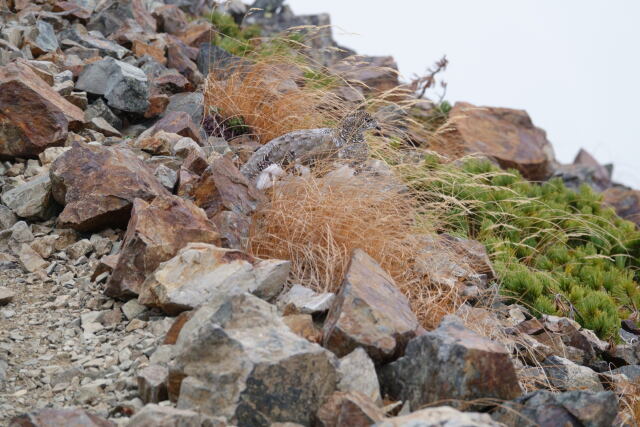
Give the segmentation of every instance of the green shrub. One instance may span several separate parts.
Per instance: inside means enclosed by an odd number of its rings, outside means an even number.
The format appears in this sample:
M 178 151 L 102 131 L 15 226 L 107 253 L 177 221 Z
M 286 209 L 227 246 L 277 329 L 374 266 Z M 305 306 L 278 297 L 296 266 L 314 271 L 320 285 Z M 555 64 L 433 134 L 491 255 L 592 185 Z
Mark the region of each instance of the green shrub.
M 615 338 L 621 320 L 640 308 L 640 291 L 637 272 L 640 256 L 640 234 L 633 224 L 618 217 L 613 210 L 602 205 L 601 197 L 585 185 L 577 192 L 567 189 L 559 178 L 542 184 L 527 182 L 515 171 L 501 171 L 487 161 L 471 159 L 458 166 L 436 164 L 429 157 L 423 164 L 423 174 L 409 180 L 427 205 L 443 211 L 441 230 L 483 242 L 491 254 L 504 294 L 528 305 L 538 312 L 573 317 L 584 326 L 595 331 L 601 338 Z

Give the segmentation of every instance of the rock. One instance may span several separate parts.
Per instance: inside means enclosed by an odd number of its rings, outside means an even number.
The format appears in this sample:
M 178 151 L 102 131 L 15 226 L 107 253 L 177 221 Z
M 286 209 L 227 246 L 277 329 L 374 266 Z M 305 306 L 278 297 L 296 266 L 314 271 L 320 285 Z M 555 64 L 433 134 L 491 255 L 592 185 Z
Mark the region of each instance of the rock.
M 170 35 L 167 45 L 167 66 L 170 68 L 175 69 L 187 78 L 194 86 L 198 86 L 203 81 L 203 77 L 194 61 L 197 59 L 198 49 L 193 48 L 188 46 L 179 39 Z
M 53 161 L 62 154 L 70 149 L 72 147 L 49 147 L 39 154 L 38 158 L 43 166 L 53 163 Z
M 200 132 L 198 128 L 187 113 L 174 111 L 172 112 L 167 112 L 164 117 L 155 123 L 152 127 L 148 129 L 139 136 L 140 140 L 154 136 L 158 132 L 163 131 L 167 133 L 176 134 L 190 138 L 196 141 L 201 141 Z
M 378 363 L 391 360 L 402 354 L 408 341 L 415 336 L 419 325 L 415 316 L 412 312 L 405 296 L 397 289 L 393 280 L 373 259 L 360 249 L 355 249 L 343 282 L 327 317 L 324 327 L 323 345 L 339 356 L 344 356 L 360 346 L 364 348 L 374 361 Z
M 154 175 L 158 180 L 165 188 L 171 192 L 176 186 L 178 177 L 177 172 L 164 165 L 159 165 L 154 171 Z
M 314 343 L 320 343 L 322 339 L 322 332 L 315 324 L 311 315 L 305 314 L 294 314 L 283 317 L 283 321 L 293 333 Z
M 154 9 L 153 15 L 157 23 L 158 30 L 164 32 L 174 35 L 176 35 L 186 28 L 188 19 L 186 14 L 174 4 L 168 4 Z
M 147 404 L 130 419 L 126 427 L 173 427 L 177 426 L 184 427 L 226 427 L 227 425 L 222 419 L 218 419 L 204 415 L 194 411 L 178 409 L 171 407 L 154 404 Z
M 171 259 L 161 264 L 146 280 L 139 289 L 139 303 L 159 308 L 171 315 L 195 308 L 210 301 L 219 299 L 234 293 L 251 292 L 264 299 L 273 298 L 280 292 L 286 281 L 290 270 L 290 262 L 277 260 L 260 260 L 237 250 L 225 249 L 203 243 L 189 243 Z
M 604 203 L 613 207 L 618 215 L 625 219 L 633 222 L 640 227 L 640 191 L 630 189 L 622 187 L 612 187 L 603 192 Z
M 249 231 L 251 223 L 251 220 L 248 216 L 229 211 L 222 211 L 213 217 L 212 221 L 216 226 L 222 238 L 222 247 L 240 250 L 244 250 L 248 247 L 249 237 Z
M 112 422 L 85 411 L 79 408 L 51 409 L 42 409 L 36 412 L 23 415 L 13 418 L 8 425 L 11 427 L 41 427 L 64 426 L 101 427 L 114 427 L 117 425 Z
M 104 35 L 109 36 L 126 23 L 130 19 L 135 21 L 144 31 L 151 32 L 155 32 L 156 28 L 156 24 L 155 20 L 147 10 L 142 0 L 126 0 L 122 1 L 112 0 L 107 0 L 97 12 L 93 14 L 87 26 L 90 31 L 98 31 Z
M 424 405 L 449 399 L 465 401 L 477 399 L 493 399 L 508 400 L 519 396 L 521 392 L 513 365 L 506 348 L 500 344 L 483 337 L 464 327 L 461 321 L 454 316 L 446 316 L 437 329 L 417 337 L 410 341 L 403 357 L 383 367 L 380 372 L 380 382 L 384 393 L 397 400 L 409 401 L 412 408 L 418 408 Z
M 123 111 L 142 114 L 149 108 L 149 84 L 146 74 L 140 69 L 127 63 L 111 58 L 106 58 L 90 64 L 84 68 L 77 81 L 76 88 L 93 94 L 104 96 L 109 106 Z
M 148 200 L 159 195 L 168 195 L 168 191 L 157 181 L 150 170 L 130 150 L 78 143 L 74 143 L 72 149 L 59 156 L 51 167 L 50 173 L 52 182 L 53 195 L 56 201 L 65 207 L 58 219 L 60 227 L 70 227 L 80 231 L 97 230 L 105 226 L 122 227 L 127 223 L 134 199 L 139 198 Z
M 398 67 L 393 57 L 389 56 L 370 56 L 354 55 L 348 57 L 332 66 L 331 70 L 346 80 L 352 82 L 356 87 L 361 87 L 368 92 L 373 91 L 379 93 L 387 91 L 399 86 L 398 73 Z
M 145 306 L 140 304 L 134 299 L 127 301 L 127 302 L 121 306 L 121 309 L 126 318 L 129 320 L 136 318 L 148 309 Z
M 34 237 L 29 226 L 26 222 L 22 221 L 18 221 L 10 228 L 11 234 L 11 239 L 19 243 L 28 243 L 33 241 Z
M 346 393 L 342 392 L 336 392 L 332 395 L 329 398 L 318 411 L 316 416 L 317 420 L 317 425 L 324 427 L 355 426 L 369 426 L 377 422 L 383 421 L 385 417 L 384 413 L 379 407 L 364 394 L 355 391 Z
M 543 367 L 552 385 L 564 391 L 582 389 L 596 392 L 604 390 L 597 373 L 587 367 L 578 365 L 564 358 L 557 356 L 549 356 L 543 363 Z
M 77 259 L 84 255 L 86 255 L 93 250 L 93 245 L 89 239 L 83 239 L 76 242 L 69 246 L 65 250 L 66 254 L 68 255 L 70 259 Z
M 5 305 L 6 305 L 12 302 L 15 296 L 14 292 L 8 289 L 4 288 L 0 288 L 0 306 Z
M 240 294 L 232 297 L 225 301 L 202 306 L 184 326 L 176 344 L 179 352 L 170 368 L 169 392 L 170 396 L 176 396 L 179 389 L 178 407 L 182 409 L 193 409 L 209 415 L 225 417 L 229 422 L 239 425 L 268 425 L 275 422 L 295 422 L 308 425 L 321 404 L 335 390 L 336 382 L 335 359 L 328 351 L 293 334 L 280 320 L 275 307 L 249 294 Z
M 477 107 L 467 103 L 457 102 L 449 114 L 452 130 L 445 135 L 446 140 L 459 147 L 466 153 L 480 153 L 496 159 L 502 168 L 514 168 L 519 170 L 525 178 L 532 180 L 543 180 L 549 177 L 551 164 L 554 160 L 552 148 L 543 130 L 534 126 L 529 116 L 525 111 L 502 108 L 486 107 Z
M 48 147 L 63 144 L 70 129 L 75 129 L 83 123 L 84 116 L 82 111 L 67 101 L 56 92 L 27 66 L 17 63 L 12 63 L 0 69 L 0 157 L 36 156 Z
M 144 368 L 138 372 L 137 380 L 138 384 L 138 391 L 144 403 L 157 403 L 168 399 L 167 390 L 168 370 L 165 366 L 151 365 Z
M 500 427 L 504 425 L 493 421 L 489 415 L 475 412 L 461 412 L 449 406 L 441 406 L 439 407 L 429 408 L 417 411 L 407 415 L 399 416 L 387 419 L 374 425 L 376 427 L 469 427 Z
M 11 228 L 18 220 L 18 219 L 11 209 L 1 204 L 0 205 L 0 231 L 2 231 Z
M 191 192 L 194 202 L 206 212 L 208 217 L 212 218 L 223 210 L 231 211 L 237 214 L 250 216 L 262 203 L 266 202 L 266 197 L 238 170 L 230 159 L 226 157 L 215 158 L 200 177 Z
M 29 47 L 34 57 L 50 52 L 55 52 L 59 47 L 54 30 L 53 26 L 49 23 L 43 20 L 37 20 L 34 26 L 24 36 L 24 45 Z
M 628 366 L 623 366 L 619 368 L 611 370 L 611 375 L 617 375 L 621 374 L 625 376 L 633 383 L 637 383 L 640 379 L 640 365 L 626 365 Z
M 94 49 L 98 51 L 100 56 L 109 56 L 118 59 L 122 59 L 129 51 L 125 48 L 105 38 L 101 34 L 93 32 L 88 32 L 86 28 L 80 24 L 76 24 L 58 34 L 59 40 L 67 39 L 89 49 Z
M 102 99 L 103 98 L 99 98 L 94 102 L 86 109 L 85 114 L 85 119 L 88 121 L 95 118 L 99 117 L 107 121 L 110 125 L 116 129 L 123 129 L 123 123 L 121 119 L 112 111 Z
M 51 181 L 48 174 L 44 174 L 36 177 L 23 184 L 19 185 L 8 191 L 3 193 L 1 197 L 2 202 L 12 210 L 18 217 L 34 220 L 45 220 L 53 215 L 53 200 L 51 192 Z
M 357 348 L 351 353 L 340 359 L 338 370 L 338 390 L 344 392 L 357 391 L 363 394 L 375 402 L 381 402 L 380 388 L 377 375 L 374 364 L 365 351 L 361 348 Z
M 306 314 L 317 314 L 326 313 L 331 307 L 335 298 L 335 294 L 331 292 L 326 292 L 319 294 L 304 286 L 296 284 L 292 286 L 289 290 L 278 298 L 278 306 L 286 313 L 292 312 Z
M 501 409 L 492 415 L 493 419 L 508 425 L 515 425 L 524 427 L 547 426 L 580 426 L 589 427 L 612 426 L 618 413 L 618 400 L 613 392 L 603 392 L 595 393 L 587 391 L 573 391 L 561 393 L 552 393 L 548 391 L 537 391 L 521 397 L 512 402 L 507 402 L 500 405 L 505 409 Z
M 166 108 L 166 113 L 175 112 L 185 112 L 190 116 L 193 123 L 198 124 L 202 123 L 203 119 L 203 113 L 204 95 L 199 92 L 191 92 L 189 93 L 180 93 L 173 95 L 169 98 L 169 103 Z
M 191 242 L 220 244 L 219 236 L 213 225 L 206 217 L 205 213 L 191 202 L 175 196 L 157 196 L 150 204 L 141 199 L 135 199 L 130 219 L 120 252 L 117 264 L 107 284 L 105 292 L 110 297 L 131 297 L 137 295 L 147 275 L 153 272 L 161 263 L 174 257 L 179 250 Z
M 21 244 L 18 255 L 20 260 L 25 270 L 31 273 L 44 270 L 48 263 L 36 252 L 32 249 L 30 245 L 26 244 Z
M 228 52 L 220 47 L 207 42 L 199 45 L 198 55 L 196 61 L 198 69 L 205 76 L 210 73 L 214 73 L 215 77 L 220 79 L 224 79 L 235 73 L 244 67 L 250 67 L 249 62 Z
M 146 118 L 153 118 L 158 116 L 164 113 L 170 101 L 169 96 L 164 94 L 152 94 L 149 99 L 149 107 L 143 116 Z

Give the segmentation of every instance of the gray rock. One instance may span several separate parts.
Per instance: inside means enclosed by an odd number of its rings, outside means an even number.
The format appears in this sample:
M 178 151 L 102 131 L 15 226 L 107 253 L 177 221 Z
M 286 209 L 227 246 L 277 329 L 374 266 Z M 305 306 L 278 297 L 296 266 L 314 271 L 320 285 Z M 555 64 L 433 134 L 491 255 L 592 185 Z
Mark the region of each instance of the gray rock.
M 137 378 L 139 395 L 145 403 L 157 403 L 161 401 L 167 400 L 168 396 L 167 392 L 168 370 L 166 366 L 155 365 L 151 365 L 139 370 Z
M 128 320 L 132 320 L 147 310 L 145 306 L 140 304 L 134 299 L 128 301 L 124 304 L 121 307 L 122 312 Z
M 92 63 L 85 67 L 78 79 L 76 86 L 79 90 L 83 90 L 95 94 L 104 96 L 109 106 L 127 112 L 144 113 L 149 106 L 149 82 L 143 71 L 127 63 L 109 58 Z
M 491 416 L 496 420 L 510 426 L 528 427 L 547 426 L 573 426 L 596 427 L 613 426 L 618 412 L 618 400 L 613 392 L 601 392 L 595 393 L 587 391 L 575 391 L 560 393 L 554 393 L 546 391 L 537 391 L 521 397 L 511 402 L 502 403 L 501 408 Z
M 9 229 L 11 232 L 11 239 L 18 243 L 26 243 L 34 241 L 34 237 L 29 226 L 26 222 L 22 221 L 18 221 Z
M 171 112 L 186 112 L 191 118 L 194 123 L 199 124 L 203 122 L 203 113 L 204 95 L 199 92 L 189 92 L 185 93 L 180 93 L 171 96 L 164 114 L 165 115 Z
M 45 53 L 56 51 L 59 47 L 58 40 L 57 40 L 53 26 L 49 23 L 43 20 L 37 20 L 35 24 L 30 31 L 25 34 L 25 42 L 30 48 L 34 56 L 38 56 Z
M 4 205 L 0 204 L 0 231 L 8 229 L 12 227 L 18 220 L 18 219 L 11 209 Z
M 175 345 L 179 352 L 170 368 L 169 389 L 170 397 L 177 397 L 179 390 L 178 407 L 182 409 L 192 409 L 209 415 L 225 417 L 229 422 L 239 425 L 269 425 L 275 422 L 297 422 L 304 425 L 311 425 L 312 417 L 324 400 L 335 390 L 337 378 L 335 357 L 323 348 L 293 334 L 278 316 L 275 307 L 249 294 L 240 294 L 223 301 L 202 306 L 183 327 Z
M 54 213 L 54 207 L 51 189 L 51 182 L 48 172 L 37 177 L 2 194 L 1 200 L 7 206 L 19 217 L 35 220 L 39 219 L 44 220 L 50 218 Z
M 630 381 L 635 382 L 640 382 L 640 365 L 629 365 L 627 366 L 623 366 L 619 368 L 612 370 L 610 374 L 621 374 L 626 376 Z
M 177 184 L 178 176 L 177 172 L 164 165 L 160 164 L 154 171 L 154 175 L 163 186 L 168 190 L 172 192 L 176 185 Z
M 426 333 L 411 340 L 408 345 L 404 356 L 382 368 L 379 373 L 383 394 L 397 400 L 409 401 L 411 408 L 416 409 L 426 404 L 447 400 L 466 401 L 477 399 L 493 399 L 508 400 L 518 397 L 521 393 L 514 367 L 507 349 L 502 345 L 465 328 L 461 320 L 454 316 L 446 316 L 437 329 Z M 451 406 L 458 406 L 457 402 Z
M 39 254 L 32 249 L 30 245 L 26 244 L 22 244 L 19 250 L 18 254 L 20 261 L 25 269 L 26 270 L 31 273 L 38 271 L 42 271 L 48 264 Z
M 83 239 L 78 241 L 67 247 L 65 251 L 67 255 L 68 255 L 70 259 L 77 259 L 89 253 L 93 250 L 93 245 L 89 239 Z
M 381 422 L 374 424 L 375 427 L 500 427 L 504 425 L 492 420 L 489 415 L 475 412 L 461 412 L 449 406 L 442 406 L 425 409 L 406 415 L 390 418 Z
M 98 31 L 108 37 L 129 22 L 134 21 L 138 25 L 140 30 L 151 32 L 155 32 L 156 28 L 156 22 L 147 11 L 144 2 L 138 1 L 107 0 L 101 3 L 101 7 L 92 16 L 86 27 L 92 31 Z
M 64 30 L 58 34 L 58 40 L 62 41 L 66 39 L 81 45 L 82 46 L 91 49 L 97 49 L 101 56 L 110 56 L 119 59 L 123 58 L 129 51 L 129 50 L 105 38 L 99 33 L 93 32 L 89 33 L 85 27 L 80 24 L 75 24 L 66 30 Z
M 298 284 L 295 284 L 285 293 L 278 298 L 278 306 L 284 310 L 288 310 L 292 309 L 303 314 L 320 314 L 328 311 L 335 298 L 335 294 L 328 292 L 318 294 L 311 289 Z
M 126 427 L 173 427 L 177 426 L 182 427 L 225 427 L 228 425 L 222 419 L 218 419 L 204 415 L 194 411 L 180 409 L 154 404 L 147 404 L 130 419 Z
M 216 77 L 223 79 L 230 75 L 242 67 L 247 67 L 251 64 L 247 61 L 230 53 L 218 46 L 208 43 L 204 43 L 200 46 L 196 61 L 198 69 L 205 76 L 211 72 L 216 73 Z
M 99 98 L 87 108 L 85 112 L 85 119 L 89 121 L 94 118 L 99 117 L 103 118 L 105 120 L 112 126 L 116 129 L 121 130 L 123 126 L 123 123 L 121 119 L 113 113 L 113 112 L 102 99 L 103 98 Z
M 597 373 L 587 367 L 579 365 L 567 359 L 557 356 L 549 356 L 542 364 L 549 379 L 552 385 L 564 391 L 569 390 L 584 389 L 596 392 L 604 390 Z
M 4 305 L 8 304 L 12 301 L 15 296 L 14 292 L 8 289 L 4 288 L 0 288 L 0 305 Z
M 290 269 L 290 262 L 278 260 L 260 260 L 237 250 L 227 249 L 204 243 L 189 243 L 186 247 L 180 250 L 175 257 L 161 264 L 143 283 L 138 301 L 147 305 L 160 307 L 169 314 L 174 314 L 197 307 L 210 301 L 217 300 L 234 293 L 250 292 L 268 300 L 279 293 L 287 279 Z
M 356 350 L 340 359 L 338 370 L 338 390 L 344 392 L 354 391 L 359 392 L 367 396 L 374 402 L 381 403 L 380 387 L 374 363 L 362 348 L 357 348 Z

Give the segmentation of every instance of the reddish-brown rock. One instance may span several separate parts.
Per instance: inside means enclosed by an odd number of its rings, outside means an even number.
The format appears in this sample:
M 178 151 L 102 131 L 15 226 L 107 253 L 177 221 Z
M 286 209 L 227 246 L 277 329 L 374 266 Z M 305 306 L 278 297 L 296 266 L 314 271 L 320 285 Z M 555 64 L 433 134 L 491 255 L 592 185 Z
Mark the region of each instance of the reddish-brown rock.
M 365 91 L 385 92 L 399 86 L 397 62 L 390 56 L 367 56 L 355 55 L 344 59 L 332 66 L 332 71 L 358 86 L 362 86 Z
M 158 94 L 156 95 L 151 95 L 149 98 L 149 106 L 147 110 L 144 114 L 145 118 L 151 118 L 159 116 L 164 113 L 170 101 L 169 96 L 164 94 Z
M 195 60 L 198 54 L 199 50 L 188 46 L 179 39 L 175 37 L 170 37 L 167 46 L 167 66 L 177 70 L 196 86 L 203 80 L 203 76 L 198 69 Z
M 152 83 L 154 87 L 162 93 L 169 94 L 173 94 L 188 91 L 193 91 L 193 86 L 189 80 L 181 74 L 177 73 L 165 73 L 155 78 Z
M 375 403 L 364 394 L 357 392 L 334 392 L 318 411 L 316 415 L 317 425 L 324 427 L 358 427 L 370 426 L 385 419 L 385 414 Z
M 154 10 L 153 15 L 157 22 L 158 30 L 171 34 L 178 34 L 187 27 L 187 16 L 178 6 L 171 4 L 159 7 Z
M 192 190 L 191 195 L 198 206 L 204 209 L 209 218 L 213 218 L 219 213 L 226 210 L 243 215 L 251 215 L 261 203 L 266 201 L 265 197 L 235 166 L 232 161 L 225 157 L 218 157 L 205 170 Z
M 143 139 L 154 135 L 160 131 L 176 134 L 193 139 L 197 142 L 201 141 L 200 133 L 198 128 L 191 118 L 188 113 L 179 111 L 171 111 L 139 136 L 139 139 Z
M 520 171 L 525 178 L 532 180 L 543 180 L 549 177 L 551 173 L 551 164 L 554 159 L 553 151 L 544 131 L 534 126 L 528 114 L 523 110 L 489 107 L 477 107 L 471 104 L 459 102 L 454 107 L 449 114 L 451 129 L 445 136 L 448 142 L 460 146 L 465 153 L 479 153 L 494 158 L 504 168 L 514 168 Z
M 193 47 L 198 47 L 202 44 L 211 42 L 214 35 L 213 28 L 211 24 L 207 22 L 192 22 L 177 35 L 186 45 Z
M 22 63 L 12 63 L 0 69 L 0 157 L 36 156 L 48 147 L 63 144 L 70 129 L 77 129 L 84 121 L 84 113 L 77 107 L 70 103 L 57 93 L 28 66 Z
M 612 187 L 603 192 L 604 202 L 614 208 L 619 216 L 633 222 L 639 226 L 640 226 L 640 191 L 621 187 Z
M 159 195 L 170 194 L 156 179 L 151 171 L 131 150 L 79 143 L 74 143 L 73 147 L 55 160 L 50 171 L 53 195 L 56 201 L 65 206 L 58 219 L 60 226 L 73 228 L 80 231 L 96 230 L 106 226 L 124 227 L 128 222 L 133 201 L 137 198 L 149 200 Z
M 132 50 L 135 56 L 139 58 L 146 55 L 150 56 L 158 62 L 164 65 L 167 61 L 164 50 L 159 47 L 144 41 L 140 40 L 134 40 L 132 44 Z
M 137 295 L 143 282 L 161 263 L 174 257 L 179 250 L 191 242 L 200 242 L 220 245 L 220 238 L 213 225 L 207 218 L 205 213 L 191 202 L 176 196 L 157 196 L 150 204 L 139 198 L 134 201 L 130 219 L 120 252 L 118 262 L 107 284 L 105 294 L 114 297 L 131 297 Z
M 87 21 L 91 16 L 91 11 L 82 7 L 80 4 L 70 1 L 57 1 L 53 6 L 53 12 L 60 12 L 64 13 L 68 16 L 82 20 Z
M 360 249 L 355 249 L 343 282 L 325 322 L 323 342 L 324 346 L 340 357 L 347 355 L 358 347 L 364 348 L 373 360 L 379 363 L 392 359 L 402 354 L 408 341 L 415 337 L 419 324 L 405 296 L 397 289 L 393 280 L 370 256 Z

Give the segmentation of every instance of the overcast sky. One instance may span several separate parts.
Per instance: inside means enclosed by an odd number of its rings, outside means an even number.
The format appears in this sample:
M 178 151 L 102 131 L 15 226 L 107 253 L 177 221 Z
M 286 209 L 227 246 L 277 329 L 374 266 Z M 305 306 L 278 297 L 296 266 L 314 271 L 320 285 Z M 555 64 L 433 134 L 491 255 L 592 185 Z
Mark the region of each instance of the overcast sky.
M 407 80 L 415 73 L 421 73 L 445 53 L 451 62 L 444 77 L 448 83 L 447 100 L 466 101 L 479 105 L 511 107 L 527 110 L 536 125 L 546 130 L 560 161 L 571 162 L 580 147 L 584 147 L 603 163 L 615 163 L 614 178 L 640 189 L 640 12 L 640 0 L 322 0 L 288 0 L 296 14 L 330 12 L 334 28 L 334 35 L 338 42 L 363 54 L 376 55 L 393 55 Z

